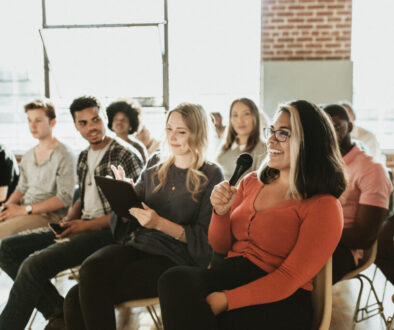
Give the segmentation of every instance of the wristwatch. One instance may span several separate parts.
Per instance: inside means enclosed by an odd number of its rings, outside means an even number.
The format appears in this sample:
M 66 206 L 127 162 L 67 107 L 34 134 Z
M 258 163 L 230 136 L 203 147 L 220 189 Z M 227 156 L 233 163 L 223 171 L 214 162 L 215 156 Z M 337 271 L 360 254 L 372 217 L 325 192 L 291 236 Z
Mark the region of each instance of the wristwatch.
M 25 209 L 28 215 L 30 215 L 32 212 L 32 205 L 27 205 L 26 204 Z

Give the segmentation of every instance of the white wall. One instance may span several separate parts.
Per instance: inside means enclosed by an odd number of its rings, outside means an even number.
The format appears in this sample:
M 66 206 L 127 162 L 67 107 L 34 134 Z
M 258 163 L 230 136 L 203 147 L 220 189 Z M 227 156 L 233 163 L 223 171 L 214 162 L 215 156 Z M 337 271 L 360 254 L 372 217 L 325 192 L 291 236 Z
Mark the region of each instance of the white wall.
M 353 87 L 353 63 L 348 60 L 329 60 L 321 61 L 317 60 L 315 61 L 272 61 L 262 62 L 261 67 L 261 100 L 262 108 L 271 118 L 276 110 L 278 103 L 299 99 L 304 99 L 318 104 L 323 103 L 331 103 L 342 100 L 352 101 Z

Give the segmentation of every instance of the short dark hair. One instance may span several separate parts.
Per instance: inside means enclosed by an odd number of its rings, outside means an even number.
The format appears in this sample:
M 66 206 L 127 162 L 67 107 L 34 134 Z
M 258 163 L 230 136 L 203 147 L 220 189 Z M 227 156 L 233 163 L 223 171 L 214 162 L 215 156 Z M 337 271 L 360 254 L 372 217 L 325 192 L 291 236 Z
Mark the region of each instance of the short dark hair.
M 100 110 L 101 105 L 99 101 L 93 96 L 82 96 L 73 100 L 72 104 L 70 106 L 70 111 L 74 121 L 75 121 L 75 112 L 81 111 L 88 108 L 92 107 L 96 107 Z
M 29 110 L 33 110 L 40 109 L 44 110 L 46 116 L 51 120 L 55 119 L 56 115 L 55 108 L 53 104 L 50 100 L 45 98 L 40 98 L 42 99 L 37 99 L 31 102 L 30 102 L 24 106 L 25 112 L 26 114 Z
M 323 110 L 332 117 L 337 117 L 348 122 L 350 122 L 350 118 L 348 113 L 346 109 L 341 105 L 337 104 L 329 104 L 323 106 Z
M 276 113 L 284 112 L 289 113 L 292 133 L 290 143 L 291 162 L 290 177 L 290 195 L 294 198 L 304 199 L 321 194 L 330 194 L 337 198 L 342 194 L 346 187 L 346 181 L 343 167 L 343 163 L 336 137 L 335 131 L 331 121 L 324 111 L 312 103 L 302 100 L 297 100 L 281 105 Z M 269 167 L 268 165 L 264 165 L 259 171 L 259 176 L 262 182 L 269 183 L 275 180 L 280 175 L 280 171 Z
M 139 104 L 134 100 L 120 100 L 115 102 L 114 102 L 109 105 L 106 110 L 108 118 L 108 129 L 112 130 L 113 119 L 118 112 L 122 112 L 128 117 L 130 126 L 129 135 L 137 131 L 139 127 L 140 122 L 139 117 L 141 112 L 141 108 Z

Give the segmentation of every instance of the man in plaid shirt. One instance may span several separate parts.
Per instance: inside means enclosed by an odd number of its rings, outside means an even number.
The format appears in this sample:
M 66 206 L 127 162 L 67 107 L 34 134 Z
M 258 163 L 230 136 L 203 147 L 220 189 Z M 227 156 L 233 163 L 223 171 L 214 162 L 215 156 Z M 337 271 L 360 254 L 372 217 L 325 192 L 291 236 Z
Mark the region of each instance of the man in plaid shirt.
M 93 97 L 84 96 L 74 100 L 70 107 L 76 128 L 84 139 L 89 142 L 89 147 L 80 153 L 77 168 L 80 191 L 80 197 L 70 209 L 67 215 L 60 223 L 63 228 L 62 233 L 56 234 L 46 228 L 28 233 L 12 236 L 0 242 L 0 266 L 14 281 L 7 303 L 0 317 L 0 329 L 24 329 L 35 307 L 50 321 L 45 329 L 65 329 L 62 314 L 63 306 L 63 298 L 49 280 L 62 271 L 79 265 L 90 255 L 103 246 L 114 243 L 109 227 L 110 205 L 101 191 L 95 184 L 94 175 L 104 176 L 112 174 L 111 165 L 120 165 L 124 168 L 126 175 L 136 181 L 141 171 L 143 165 L 134 148 L 128 144 L 107 136 L 105 117 L 98 101 Z M 55 243 L 55 239 L 61 240 Z

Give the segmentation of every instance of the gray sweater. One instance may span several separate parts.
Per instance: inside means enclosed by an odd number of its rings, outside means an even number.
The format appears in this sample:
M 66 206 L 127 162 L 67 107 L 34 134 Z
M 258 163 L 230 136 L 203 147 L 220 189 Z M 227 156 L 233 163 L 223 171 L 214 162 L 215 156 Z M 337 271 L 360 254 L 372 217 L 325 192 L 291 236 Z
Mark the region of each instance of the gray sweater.
M 224 179 L 229 180 L 233 173 L 235 169 L 236 165 L 236 161 L 238 157 L 244 151 L 241 151 L 238 145 L 235 145 L 229 149 L 225 151 L 221 151 L 217 157 L 217 162 L 222 166 L 224 174 Z M 267 148 L 265 144 L 260 140 L 252 151 L 249 151 L 253 158 L 253 163 L 250 169 L 244 173 L 242 177 L 238 180 L 238 184 L 242 178 L 249 173 L 257 170 L 260 166 L 267 153 Z
M 177 264 L 197 265 L 205 267 L 209 264 L 211 258 L 212 250 L 208 242 L 207 232 L 211 217 L 212 209 L 210 198 L 211 192 L 214 186 L 223 180 L 223 175 L 221 169 L 214 163 L 207 162 L 199 169 L 206 175 L 208 180 L 197 195 L 197 201 L 193 201 L 191 194 L 186 189 L 186 178 L 187 170 L 178 168 L 173 165 L 169 170 L 166 184 L 159 191 L 153 192 L 154 188 L 158 185 L 158 179 L 153 180 L 155 171 L 158 165 L 152 167 L 145 170 L 136 184 L 135 189 L 140 199 L 145 202 L 148 206 L 156 211 L 158 215 L 183 226 L 185 230 L 186 238 L 187 243 L 183 243 L 159 231 L 153 229 L 141 228 L 135 232 L 133 236 L 126 244 L 129 244 L 140 250 L 157 255 L 162 255 L 167 257 Z

